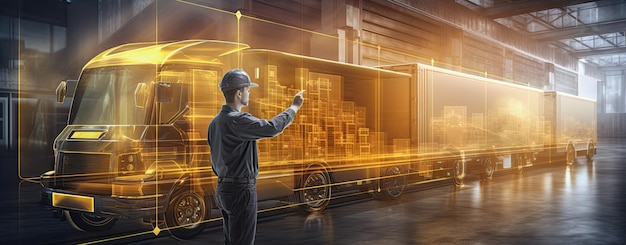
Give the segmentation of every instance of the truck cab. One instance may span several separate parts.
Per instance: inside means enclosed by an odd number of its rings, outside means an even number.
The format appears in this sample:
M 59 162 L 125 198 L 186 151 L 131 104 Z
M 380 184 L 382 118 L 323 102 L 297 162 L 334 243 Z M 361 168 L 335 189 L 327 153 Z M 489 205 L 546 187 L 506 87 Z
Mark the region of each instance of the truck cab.
M 41 199 L 44 204 L 64 215 L 76 229 L 87 231 L 109 230 L 118 218 L 147 218 L 153 223 L 164 222 L 178 237 L 187 237 L 201 231 L 204 224 L 199 222 L 209 217 L 212 201 L 209 197 L 216 179 L 211 169 L 208 146 L 206 140 L 207 126 L 224 101 L 217 85 L 222 74 L 237 63 L 236 52 L 248 47 L 242 44 L 216 41 L 189 40 L 180 42 L 158 44 L 148 43 L 122 45 L 103 52 L 85 65 L 78 81 L 71 107 L 67 125 L 54 141 L 55 169 L 41 175 Z M 57 90 L 57 102 L 63 102 L 68 85 L 63 81 Z

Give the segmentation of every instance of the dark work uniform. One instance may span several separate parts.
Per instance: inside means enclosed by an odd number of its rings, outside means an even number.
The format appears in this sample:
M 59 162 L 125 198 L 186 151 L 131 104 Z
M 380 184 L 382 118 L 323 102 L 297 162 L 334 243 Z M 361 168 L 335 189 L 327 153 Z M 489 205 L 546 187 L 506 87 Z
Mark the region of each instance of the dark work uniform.
M 294 119 L 296 112 L 292 109 L 287 109 L 270 120 L 259 119 L 248 113 L 238 111 L 227 105 L 223 105 L 221 110 L 211 122 L 208 128 L 208 142 L 210 149 L 213 171 L 218 177 L 218 183 L 216 191 L 216 202 L 223 216 L 225 244 L 253 244 L 255 238 L 257 218 L 257 209 L 256 178 L 258 174 L 258 156 L 256 140 L 275 136 L 281 133 Z

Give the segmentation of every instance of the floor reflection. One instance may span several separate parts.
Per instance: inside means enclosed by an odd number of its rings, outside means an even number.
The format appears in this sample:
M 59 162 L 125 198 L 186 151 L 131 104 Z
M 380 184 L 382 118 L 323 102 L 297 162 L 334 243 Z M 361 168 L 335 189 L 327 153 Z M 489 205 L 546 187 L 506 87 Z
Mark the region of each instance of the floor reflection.
M 261 214 L 257 230 L 257 244 L 507 244 L 621 244 L 626 238 L 626 194 L 626 140 L 603 139 L 598 145 L 598 154 L 592 162 L 587 162 L 584 156 L 578 157 L 575 164 L 566 167 L 565 163 L 536 166 L 527 170 L 521 175 L 498 171 L 491 181 L 470 180 L 458 187 L 448 183 L 427 188 L 418 185 L 419 190 L 406 193 L 398 199 L 382 201 L 364 197 L 342 204 L 331 204 L 330 208 L 321 213 L 306 215 L 292 211 L 279 212 L 271 215 Z M 93 234 L 76 232 L 66 223 L 54 219 L 38 205 L 38 185 L 26 183 L 16 188 L 17 207 L 4 209 L 6 222 L 0 223 L 0 231 L 9 238 L 9 243 L 34 244 L 50 243 L 55 244 L 80 243 L 112 238 L 151 228 L 136 221 L 125 222 L 109 233 Z M 165 233 L 157 237 L 148 235 L 137 238 L 113 240 L 114 244 L 169 244 L 179 242 Z M 220 223 L 213 225 L 198 237 L 184 243 L 189 244 L 221 244 L 223 240 Z

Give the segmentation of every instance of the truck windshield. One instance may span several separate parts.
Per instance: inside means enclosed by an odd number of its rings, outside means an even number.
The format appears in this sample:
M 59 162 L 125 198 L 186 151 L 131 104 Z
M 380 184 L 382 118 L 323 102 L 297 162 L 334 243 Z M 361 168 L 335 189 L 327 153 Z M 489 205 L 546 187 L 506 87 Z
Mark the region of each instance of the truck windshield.
M 143 83 L 149 86 L 154 79 L 155 73 L 155 66 L 120 66 L 118 67 L 106 67 L 89 69 L 84 71 L 77 85 L 76 91 L 71 111 L 70 120 L 70 124 L 91 125 L 130 125 L 145 124 L 146 114 L 148 107 L 135 107 L 134 94 L 138 84 Z

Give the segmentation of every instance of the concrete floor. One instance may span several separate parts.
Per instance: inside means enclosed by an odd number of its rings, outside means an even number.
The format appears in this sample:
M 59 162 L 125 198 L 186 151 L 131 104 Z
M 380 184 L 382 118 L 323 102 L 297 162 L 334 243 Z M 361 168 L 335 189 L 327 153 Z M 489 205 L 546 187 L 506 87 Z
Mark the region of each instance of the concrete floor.
M 625 244 L 626 237 L 626 139 L 601 139 L 598 143 L 598 154 L 592 163 L 587 163 L 584 157 L 579 157 L 577 163 L 569 167 L 564 164 L 537 166 L 527 169 L 522 176 L 499 173 L 490 181 L 468 180 L 464 186 L 456 187 L 450 184 L 438 185 L 407 193 L 397 200 L 381 201 L 366 198 L 335 204 L 320 214 L 308 216 L 292 212 L 284 212 L 274 215 L 261 214 L 256 235 L 257 244 Z M 17 220 L 17 224 L 10 221 L 0 223 L 0 240 L 13 237 L 7 241 L 28 244 L 76 243 L 114 239 L 107 243 L 168 244 L 179 242 L 164 232 L 157 237 L 149 233 L 150 227 L 131 221 L 120 221 L 113 231 L 99 234 L 80 233 L 72 230 L 66 222 L 60 222 L 47 215 L 42 218 L 34 213 L 43 213 L 33 202 L 37 199 L 30 196 L 37 189 L 35 184 L 24 184 L 19 190 L 19 206 L 17 215 L 2 215 Z M 184 244 L 219 244 L 223 242 L 221 226 L 216 222 L 199 236 Z M 7 224 L 17 225 L 17 236 L 11 235 L 16 231 L 6 233 Z M 144 232 L 141 236 L 131 235 Z
M 626 140 L 605 139 L 600 142 L 598 153 L 593 163 L 588 164 L 583 156 L 578 158 L 578 163 L 570 167 L 563 165 L 546 166 L 526 171 L 524 175 L 518 178 L 513 175 L 499 176 L 490 181 L 470 181 L 461 187 L 447 186 L 405 194 L 399 200 L 387 201 L 368 201 L 335 207 L 315 216 L 290 215 L 261 221 L 258 227 L 257 244 L 496 244 L 623 244 L 626 240 L 626 159 Z M 210 241 L 222 241 L 220 229 L 213 229 L 194 240 L 192 244 Z

